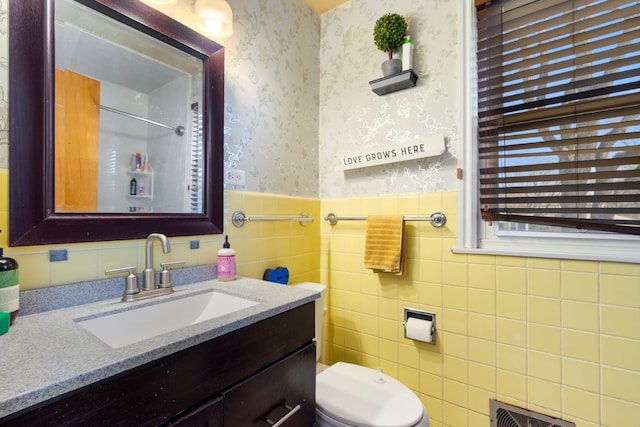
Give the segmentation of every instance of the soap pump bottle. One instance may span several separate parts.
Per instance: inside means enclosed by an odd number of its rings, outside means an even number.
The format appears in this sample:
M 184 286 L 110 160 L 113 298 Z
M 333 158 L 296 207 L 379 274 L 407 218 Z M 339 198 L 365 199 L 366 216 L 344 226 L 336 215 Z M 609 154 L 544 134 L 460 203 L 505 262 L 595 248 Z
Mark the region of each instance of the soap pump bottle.
M 411 39 L 409 35 L 406 35 L 404 43 L 402 46 L 402 71 L 404 71 L 412 69 L 412 49 L 413 47 Z
M 12 258 L 6 257 L 3 256 L 3 249 L 0 247 L 0 312 L 10 313 L 10 325 L 12 325 L 18 315 L 19 307 L 19 273 L 17 261 Z
M 225 241 L 222 248 L 217 253 L 217 276 L 218 280 L 223 281 L 230 281 L 236 279 L 236 268 L 235 251 L 231 248 L 228 240 L 228 236 L 225 235 Z

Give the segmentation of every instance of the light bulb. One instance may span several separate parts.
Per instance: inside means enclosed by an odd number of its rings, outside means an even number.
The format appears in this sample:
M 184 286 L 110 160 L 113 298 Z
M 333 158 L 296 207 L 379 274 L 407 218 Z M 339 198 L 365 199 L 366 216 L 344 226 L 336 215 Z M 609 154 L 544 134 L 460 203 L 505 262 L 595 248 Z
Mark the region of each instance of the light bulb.
M 223 0 L 197 0 L 195 4 L 195 12 L 198 18 L 198 26 L 207 33 L 219 37 L 227 37 L 233 34 L 233 16 L 231 8 L 227 2 Z
M 220 33 L 222 29 L 223 24 L 219 20 L 213 19 L 204 19 L 204 27 L 207 32 L 215 35 Z

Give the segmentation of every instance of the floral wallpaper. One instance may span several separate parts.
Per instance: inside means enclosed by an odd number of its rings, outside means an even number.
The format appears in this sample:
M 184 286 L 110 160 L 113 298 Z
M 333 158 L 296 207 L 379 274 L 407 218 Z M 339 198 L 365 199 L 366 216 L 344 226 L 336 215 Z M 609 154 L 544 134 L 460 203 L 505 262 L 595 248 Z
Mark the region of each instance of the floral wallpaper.
M 257 192 L 312 197 L 318 197 L 318 110 L 320 18 L 303 0 L 262 1 L 258 0 L 231 0 L 234 16 L 234 34 L 223 42 L 225 50 L 225 168 L 246 170 L 247 185 L 244 189 Z
M 383 0 L 374 2 L 365 0 L 350 0 L 345 4 L 323 14 L 320 50 L 320 129 L 319 134 L 320 198 L 454 191 L 457 187 L 455 176 L 456 159 L 459 143 L 457 139 L 458 93 L 457 30 L 457 3 L 453 0 Z M 368 82 L 382 77 L 381 64 L 388 56 L 377 49 L 373 41 L 373 28 L 377 19 L 387 13 L 398 13 L 406 18 L 413 43 L 413 70 L 419 76 L 416 87 L 381 96 L 372 92 Z M 391 149 L 396 143 L 417 142 L 430 134 L 444 134 L 448 152 L 440 156 L 345 171 L 340 170 L 340 154 L 355 150 Z

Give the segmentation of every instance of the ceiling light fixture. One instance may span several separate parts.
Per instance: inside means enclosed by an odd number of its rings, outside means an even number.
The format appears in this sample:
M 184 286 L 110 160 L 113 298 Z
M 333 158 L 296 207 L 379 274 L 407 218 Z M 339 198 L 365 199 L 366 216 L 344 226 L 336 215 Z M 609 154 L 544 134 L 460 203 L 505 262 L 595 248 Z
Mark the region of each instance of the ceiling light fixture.
M 222 38 L 231 36 L 233 32 L 233 16 L 231 6 L 224 0 L 196 0 L 194 10 L 197 17 L 197 24 L 200 29 L 211 35 Z

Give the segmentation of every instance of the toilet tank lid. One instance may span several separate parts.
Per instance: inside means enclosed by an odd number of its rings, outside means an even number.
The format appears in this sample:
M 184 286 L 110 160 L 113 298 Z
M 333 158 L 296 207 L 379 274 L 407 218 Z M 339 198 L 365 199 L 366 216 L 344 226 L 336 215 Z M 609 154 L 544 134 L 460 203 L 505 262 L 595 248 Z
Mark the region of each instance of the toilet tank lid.
M 293 286 L 297 286 L 302 288 L 318 292 L 322 294 L 324 294 L 325 293 L 327 288 L 326 285 L 310 282 L 304 282 L 300 283 L 291 285 Z
M 424 416 L 424 409 L 418 397 L 406 386 L 384 373 L 368 368 L 357 365 L 341 362 L 337 362 L 316 376 L 316 405 L 319 411 L 348 425 L 356 425 L 364 427 L 408 427 L 417 425 Z

